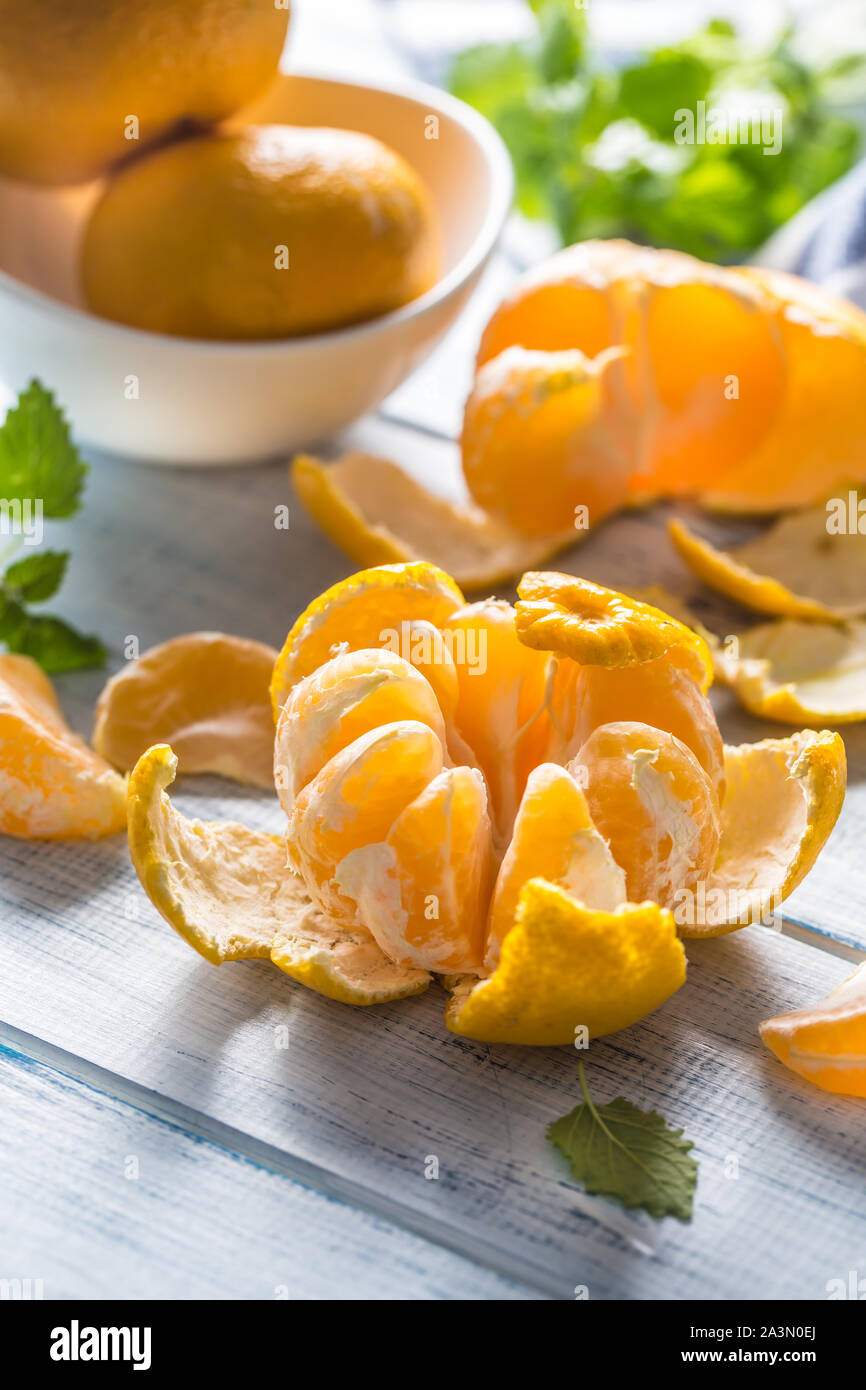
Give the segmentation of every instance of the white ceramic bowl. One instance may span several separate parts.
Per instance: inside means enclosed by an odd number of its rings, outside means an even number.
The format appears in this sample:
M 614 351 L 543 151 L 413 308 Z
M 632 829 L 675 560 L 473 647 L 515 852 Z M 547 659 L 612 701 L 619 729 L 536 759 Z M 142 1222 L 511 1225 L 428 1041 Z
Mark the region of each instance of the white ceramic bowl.
M 160 463 L 206 464 L 257 461 L 326 438 L 375 406 L 415 368 L 451 324 L 471 292 L 500 234 L 512 196 L 512 169 L 502 142 L 489 124 L 471 108 L 433 87 L 382 88 L 304 75 L 281 74 L 262 99 L 234 118 L 233 124 L 271 122 L 356 129 L 382 139 L 404 156 L 426 180 L 439 215 L 443 244 L 443 275 L 431 291 L 393 313 L 351 328 L 296 339 L 230 343 L 186 339 L 128 328 L 92 315 L 83 306 L 77 273 L 81 229 L 102 184 L 50 190 L 0 178 L 0 381 L 17 392 L 34 375 L 55 391 L 82 442 L 107 451 Z

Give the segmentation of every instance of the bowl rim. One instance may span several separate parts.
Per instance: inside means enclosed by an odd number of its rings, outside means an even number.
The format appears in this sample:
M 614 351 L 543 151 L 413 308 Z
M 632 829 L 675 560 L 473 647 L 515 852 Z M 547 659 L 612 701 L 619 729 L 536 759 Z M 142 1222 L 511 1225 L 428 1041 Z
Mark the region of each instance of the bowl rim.
M 482 152 L 491 176 L 491 196 L 483 219 L 473 241 L 454 266 L 424 294 L 392 311 L 357 324 L 313 334 L 273 339 L 210 340 L 164 333 L 123 324 L 57 298 L 22 281 L 0 267 L 0 289 L 5 294 L 73 322 L 83 320 L 102 327 L 106 332 L 142 343 L 160 343 L 219 356 L 242 352 L 281 353 L 320 349 L 332 343 L 347 344 L 423 316 L 454 295 L 484 265 L 496 245 L 512 203 L 514 184 L 513 166 L 503 140 L 486 117 L 455 96 L 431 84 L 412 79 L 404 81 L 364 82 L 312 70 L 280 71 L 279 76 L 363 91 L 383 92 L 428 108 L 428 112 L 447 115 L 468 132 Z

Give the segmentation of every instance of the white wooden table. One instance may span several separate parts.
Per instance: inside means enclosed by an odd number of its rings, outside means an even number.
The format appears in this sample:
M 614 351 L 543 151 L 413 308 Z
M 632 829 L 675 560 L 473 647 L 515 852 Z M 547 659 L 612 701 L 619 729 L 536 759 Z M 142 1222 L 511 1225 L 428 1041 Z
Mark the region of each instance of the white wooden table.
M 315 996 L 260 962 L 214 968 L 193 955 L 159 918 L 139 890 L 122 836 L 97 844 L 38 845 L 6 838 L 0 850 L 0 1278 L 41 1280 L 45 1297 L 272 1298 L 568 1298 L 579 1284 L 596 1298 L 826 1298 L 828 1281 L 866 1273 L 866 1103 L 827 1096 L 785 1071 L 758 1042 L 760 1019 L 818 998 L 845 976 L 866 951 L 866 729 L 846 733 L 852 785 L 843 816 L 816 870 L 790 901 L 782 933 L 755 927 L 715 942 L 689 943 L 689 983 L 660 1010 L 635 1028 L 592 1044 L 586 1064 L 597 1100 L 624 1096 L 686 1128 L 701 1167 L 693 1222 L 656 1221 L 580 1193 L 543 1131 L 579 1099 L 574 1051 L 487 1046 L 456 1038 L 444 1029 L 442 992 L 361 1012 Z M 63 606 L 68 617 L 109 640 L 118 667 L 123 639 L 134 632 L 143 647 L 188 629 L 222 628 L 279 644 L 300 608 L 348 569 L 291 498 L 285 464 L 208 473 L 160 470 L 95 457 L 84 511 L 68 528 L 75 556 Z M 466 321 L 420 374 L 348 438 L 401 459 L 445 491 L 458 487 L 453 439 L 476 331 L 510 271 L 494 265 Z M 562 567 L 623 586 L 656 580 L 688 592 L 689 582 L 665 540 L 658 513 L 620 519 L 563 560 Z M 190 813 L 279 827 L 274 800 L 208 778 L 180 783 L 178 801 Z M 75 726 L 88 734 L 101 673 L 82 673 L 60 681 L 62 700 Z M 722 729 L 731 742 L 779 733 L 721 703 Z M 274 506 L 291 505 L 289 532 L 273 529 Z M 431 1155 L 440 1162 L 437 1181 L 424 1176 Z

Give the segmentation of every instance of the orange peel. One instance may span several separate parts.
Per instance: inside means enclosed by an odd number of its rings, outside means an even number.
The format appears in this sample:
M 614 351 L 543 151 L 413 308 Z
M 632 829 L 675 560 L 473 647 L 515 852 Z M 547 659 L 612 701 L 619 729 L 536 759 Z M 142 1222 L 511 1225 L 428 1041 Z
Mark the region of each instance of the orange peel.
M 423 559 L 447 571 L 463 589 L 490 588 L 531 566 L 538 565 L 580 537 L 573 527 L 540 541 L 527 538 L 472 504 L 460 505 L 432 493 L 392 461 L 360 452 L 350 452 L 329 463 L 309 455 L 297 455 L 291 465 L 291 478 L 297 496 L 330 540 L 356 563 L 367 567 Z
M 740 703 L 754 715 L 788 724 L 821 724 L 839 725 L 866 720 L 866 622 L 837 625 L 790 618 L 758 625 L 742 634 L 728 637 L 715 656 L 718 679 L 730 686 Z
M 350 1004 L 371 1005 L 421 992 L 429 983 L 429 975 L 397 966 L 381 953 L 368 933 L 344 930 L 324 917 L 311 902 L 299 879 L 288 869 L 283 838 L 257 832 L 233 822 L 208 823 L 187 819 L 176 810 L 165 792 L 174 780 L 178 760 L 169 746 L 157 744 L 140 758 L 129 780 L 129 842 L 132 861 L 148 897 L 164 918 L 195 950 L 213 964 L 250 959 L 271 959 L 282 971 L 317 992 Z
M 170 743 L 188 773 L 216 773 L 247 784 L 273 787 L 273 724 L 267 692 L 277 652 L 265 644 L 216 632 L 197 632 L 179 636 L 146 651 L 108 681 L 98 700 L 92 741 L 97 752 L 109 762 L 128 772 L 147 748 L 157 742 Z
M 122 778 L 67 727 L 52 683 L 32 659 L 23 655 L 0 654 L 0 832 L 16 836 L 51 839 L 98 838 L 120 831 L 125 825 L 125 786 Z
M 866 613 L 866 531 L 828 531 L 828 508 L 823 505 L 794 512 L 780 519 L 760 537 L 740 546 L 722 549 L 696 534 L 677 518 L 669 523 L 669 537 L 680 555 L 693 572 L 708 585 L 746 607 L 765 614 L 828 621 L 848 619 Z
M 487 1042 L 509 1042 L 530 1045 L 574 1044 L 580 1028 L 589 1039 L 631 1026 L 660 1005 L 685 982 L 686 957 L 671 913 L 651 903 L 623 905 L 611 912 L 588 909 L 570 893 L 541 879 L 532 879 L 523 887 L 513 926 L 502 942 L 500 962 L 492 975 L 482 982 L 464 981 L 457 988 L 446 1012 L 447 1027 L 457 1034 Z
M 828 1092 L 866 1098 L 866 961 L 817 1004 L 773 1017 L 760 1024 L 760 1036 L 765 1044 L 783 1064 L 811 1083 Z
M 333 982 L 335 942 L 345 958 L 361 949 L 388 975 L 382 998 L 417 992 L 434 975 L 459 982 L 447 1014 L 449 1028 L 472 1038 L 530 1044 L 561 1044 L 631 1025 L 680 987 L 686 974 L 681 935 L 712 935 L 738 928 L 776 905 L 805 875 L 832 829 L 845 790 L 842 740 L 827 731 L 724 750 L 702 685 L 711 673 L 706 645 L 691 630 L 652 607 L 563 575 L 528 575 L 525 603 L 549 596 L 556 611 L 538 626 L 498 599 L 462 606 L 456 585 L 431 565 L 407 564 L 356 575 L 312 604 L 290 633 L 278 682 L 277 786 L 288 817 L 284 850 L 273 836 L 242 840 L 238 832 L 174 820 L 163 790 L 175 767 L 169 749 L 151 749 L 133 772 L 130 841 L 142 881 L 164 915 L 211 959 L 262 953 L 314 988 L 360 1003 L 344 975 Z M 384 625 L 403 622 L 427 643 L 427 657 L 392 652 Z M 237 946 L 237 933 L 254 931 L 257 873 L 265 885 L 261 937 Z M 291 894 L 303 905 L 307 947 L 299 947 Z
M 846 758 L 843 740 L 834 732 L 804 730 L 785 739 L 772 739 L 725 748 L 726 792 L 721 805 L 721 828 L 719 850 L 714 869 L 698 892 L 675 898 L 673 910 L 682 937 L 706 937 L 730 933 L 752 922 L 773 920 L 780 906 L 811 869 L 837 821 L 844 800 L 846 781 Z

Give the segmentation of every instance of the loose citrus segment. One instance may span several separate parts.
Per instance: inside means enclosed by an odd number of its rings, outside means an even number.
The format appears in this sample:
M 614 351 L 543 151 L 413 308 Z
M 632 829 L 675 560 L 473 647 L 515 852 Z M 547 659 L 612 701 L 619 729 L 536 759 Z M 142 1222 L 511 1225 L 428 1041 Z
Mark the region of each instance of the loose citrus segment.
M 546 572 L 526 573 L 518 586 L 516 626 L 521 642 L 534 649 L 553 652 L 582 664 L 613 667 L 632 666 L 664 657 L 685 670 L 705 690 L 712 679 L 712 660 L 705 642 L 697 633 L 654 607 L 575 576 Z
M 843 626 L 815 623 L 791 618 L 759 625 L 743 634 L 727 640 L 715 659 L 719 678 L 731 687 L 740 701 L 751 713 L 784 723 L 842 724 L 866 720 L 866 622 Z
M 447 573 L 425 562 L 377 566 L 340 581 L 312 602 L 294 624 L 276 661 L 271 683 L 271 699 L 276 718 L 293 684 L 313 671 L 337 651 L 385 645 L 387 635 L 400 632 L 401 623 L 419 618 L 440 626 L 463 602 L 463 595 Z
M 585 788 L 591 819 L 625 873 L 629 901 L 638 902 L 648 900 L 670 908 L 678 891 L 692 892 L 711 872 L 719 846 L 720 831 L 718 801 L 709 778 L 687 746 L 671 735 L 640 722 L 607 723 L 595 729 L 568 768 Z
M 547 539 L 571 531 L 572 541 L 581 534 L 575 527 L 580 521 L 584 532 L 626 501 L 633 466 L 631 454 L 621 435 L 613 407 L 624 368 L 617 352 L 602 354 L 592 361 L 579 351 L 540 353 L 513 346 L 480 368 L 465 408 L 461 439 L 463 471 L 471 493 L 477 505 L 519 534 Z
M 817 1005 L 776 1016 L 760 1024 L 760 1035 L 766 1046 L 788 1067 L 815 1085 L 829 1092 L 866 1098 L 866 961 Z
M 492 976 L 478 984 L 467 980 L 458 987 L 445 1015 L 448 1027 L 455 1033 L 482 1041 L 537 1045 L 573 1044 L 580 1029 L 590 1038 L 628 1027 L 658 1007 L 685 982 L 685 955 L 671 913 L 651 903 L 623 905 L 612 912 L 588 909 L 562 889 L 537 877 L 523 887 L 513 927 L 502 940 L 500 961 Z
M 403 969 L 381 954 L 371 937 L 361 930 L 347 931 L 327 919 L 311 902 L 299 878 L 287 868 L 284 841 L 234 823 L 213 824 L 186 819 L 175 810 L 165 792 L 175 777 L 177 758 L 169 747 L 161 744 L 144 753 L 128 781 L 130 856 L 149 899 L 173 928 L 211 963 L 270 957 L 279 968 L 319 992 L 348 1003 L 371 1004 L 420 992 L 430 980 L 423 972 Z
M 498 965 L 502 942 L 514 925 L 517 907 L 523 887 L 532 878 L 541 877 L 565 890 L 586 907 L 611 911 L 626 900 L 626 880 L 622 868 L 616 863 L 607 844 L 593 824 L 585 795 L 567 769 L 549 762 L 532 770 L 515 821 L 512 837 L 498 873 L 490 907 L 484 965 L 488 972 Z
M 98 838 L 122 830 L 126 819 L 124 782 L 109 765 L 68 728 L 50 680 L 30 657 L 7 654 L 0 656 L 0 832 L 18 836 L 55 839 L 76 838 Z
M 676 519 L 669 523 L 669 536 L 684 561 L 705 583 L 745 606 L 762 613 L 808 619 L 829 620 L 850 618 L 866 612 L 866 531 L 831 531 L 829 506 L 823 505 L 786 515 L 756 540 L 724 551 L 697 535 Z
M 267 691 L 277 651 L 261 643 L 216 632 L 196 632 L 177 637 L 147 651 L 108 681 L 97 703 L 93 740 L 95 749 L 109 762 L 128 772 L 147 748 L 156 743 L 170 743 L 188 773 L 217 773 L 241 782 L 266 787 L 273 787 L 273 723 Z
M 379 945 L 392 960 L 443 973 L 480 971 L 485 913 L 490 893 L 492 861 L 492 840 L 485 782 L 479 771 L 462 766 L 441 772 L 396 818 L 384 841 L 351 851 L 336 868 L 335 879 L 342 893 L 356 904 L 359 921 L 367 924 Z
M 294 489 L 305 507 L 332 542 L 357 563 L 369 566 L 424 559 L 448 571 L 461 587 L 469 590 L 494 586 L 529 567 L 540 563 L 575 541 L 579 534 L 569 522 L 554 536 L 531 539 L 474 506 L 461 506 L 431 493 L 395 463 L 354 451 L 329 464 L 303 454 L 294 459 L 291 472 Z
M 410 719 L 428 725 L 444 743 L 446 732 L 441 708 L 429 681 L 406 660 L 386 649 L 361 649 L 336 656 L 291 688 L 279 719 L 273 765 L 280 799 L 287 813 L 291 812 L 298 794 L 329 760 L 361 736 L 382 725 Z
M 725 748 L 726 791 L 721 814 L 721 837 L 718 858 L 710 878 L 693 893 L 680 893 L 673 906 L 681 936 L 714 936 L 736 930 L 750 922 L 770 918 L 810 870 L 836 823 L 844 800 L 846 769 L 845 747 L 838 734 L 805 730 L 787 738 Z

